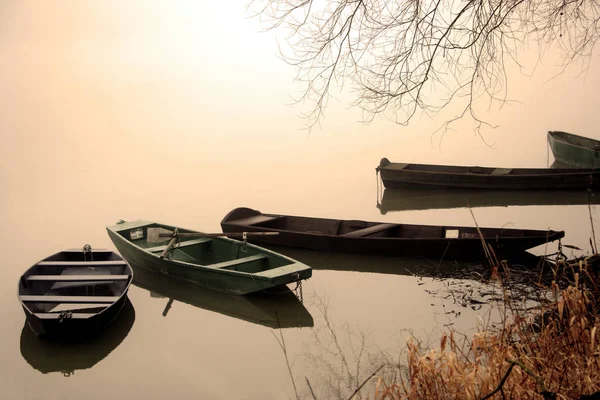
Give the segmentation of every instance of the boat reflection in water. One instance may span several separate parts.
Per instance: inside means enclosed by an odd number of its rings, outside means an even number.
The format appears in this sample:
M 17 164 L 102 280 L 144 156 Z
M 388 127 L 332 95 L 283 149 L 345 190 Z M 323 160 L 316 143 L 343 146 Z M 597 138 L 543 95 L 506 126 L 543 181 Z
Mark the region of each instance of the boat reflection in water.
M 309 250 L 296 248 L 277 246 L 264 246 L 293 258 L 310 266 L 315 270 L 352 271 L 356 272 L 444 278 L 444 277 L 465 278 L 471 278 L 473 272 L 478 272 L 479 276 L 489 275 L 491 269 L 485 261 L 477 262 L 465 262 L 450 260 L 440 260 L 425 258 L 409 258 L 379 255 L 353 254 Z M 512 267 L 517 266 L 527 269 L 535 269 L 542 265 L 543 259 L 525 251 L 515 255 L 508 264 Z
M 135 310 L 129 299 L 126 299 L 122 310 L 117 318 L 104 330 L 98 335 L 82 341 L 59 342 L 37 337 L 25 322 L 20 339 L 20 348 L 23 358 L 35 369 L 45 374 L 55 372 L 59 372 L 66 376 L 72 375 L 75 371 L 91 368 L 110 354 L 123 341 L 130 331 L 135 321 Z
M 193 306 L 272 328 L 312 327 L 314 323 L 311 315 L 298 298 L 287 286 L 269 289 L 269 291 L 252 293 L 242 296 L 225 293 L 203 288 L 171 279 L 148 270 L 132 264 L 134 271 L 134 285 L 149 291 L 151 297 L 164 299 L 163 316 L 167 316 L 170 308 L 176 305 L 175 301 L 186 303 Z
M 380 210 L 381 214 L 385 214 L 390 211 L 444 209 L 469 207 L 496 207 L 540 205 L 575 205 L 600 204 L 600 196 L 592 192 L 588 195 L 588 191 L 529 191 L 517 190 L 513 191 L 499 190 L 475 190 L 432 188 L 412 188 L 394 189 L 386 188 L 377 206 Z

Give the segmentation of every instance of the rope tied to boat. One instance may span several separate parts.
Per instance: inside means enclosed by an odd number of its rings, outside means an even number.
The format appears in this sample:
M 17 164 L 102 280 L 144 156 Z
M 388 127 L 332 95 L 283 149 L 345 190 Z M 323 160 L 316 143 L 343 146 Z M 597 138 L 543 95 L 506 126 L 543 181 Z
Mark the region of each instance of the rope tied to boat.
M 72 317 L 72 311 L 62 311 L 59 315 L 59 323 L 61 323 L 65 320 L 73 318 Z
M 296 286 L 293 291 L 295 292 L 301 303 L 303 303 L 303 293 L 302 280 L 298 280 Z
M 558 239 L 558 249 L 556 253 L 556 260 L 566 260 L 568 259 L 566 255 L 563 251 L 562 249 L 563 247 L 561 240 L 562 239 Z M 569 247 L 568 245 L 567 247 Z

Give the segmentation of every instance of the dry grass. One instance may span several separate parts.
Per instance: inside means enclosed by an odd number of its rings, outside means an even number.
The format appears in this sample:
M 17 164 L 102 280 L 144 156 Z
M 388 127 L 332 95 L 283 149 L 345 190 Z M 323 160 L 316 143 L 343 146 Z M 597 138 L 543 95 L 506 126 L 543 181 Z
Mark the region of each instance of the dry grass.
M 573 262 L 557 261 L 554 272 L 555 278 L 549 287 L 540 287 L 540 292 L 549 291 L 553 302 L 543 304 L 534 311 L 523 309 L 507 292 L 503 306 L 504 317 L 501 326 L 490 327 L 472 337 L 467 346 L 453 331 L 442 337 L 439 348 L 435 350 L 425 350 L 414 340 L 408 343 L 407 365 L 399 368 L 391 378 L 380 377 L 375 388 L 376 399 L 582 399 L 593 394 L 600 396 L 600 340 L 598 311 L 600 306 L 600 279 L 597 256 Z M 568 282 L 559 286 L 557 282 Z

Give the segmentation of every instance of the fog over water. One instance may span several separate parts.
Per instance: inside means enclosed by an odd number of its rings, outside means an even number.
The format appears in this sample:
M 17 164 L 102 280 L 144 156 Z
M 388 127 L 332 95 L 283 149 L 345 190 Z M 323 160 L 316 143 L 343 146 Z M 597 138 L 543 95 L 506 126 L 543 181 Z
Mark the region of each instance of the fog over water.
M 370 124 L 360 124 L 361 112 L 347 106 L 347 98 L 332 100 L 320 127 L 307 131 L 298 115 L 303 107 L 288 105 L 301 87 L 293 81 L 296 72 L 278 58 L 274 33 L 261 33 L 257 19 L 248 18 L 242 3 L 178 1 L 108 1 L 73 0 L 47 1 L 4 1 L 0 7 L 0 215 L 1 229 L 0 312 L 0 399 L 200 398 L 275 399 L 295 397 L 277 332 L 263 320 L 273 315 L 273 307 L 259 303 L 215 302 L 210 293 L 185 295 L 186 289 L 130 287 L 131 308 L 111 335 L 75 351 L 41 344 L 29 332 L 15 292 L 19 276 L 35 262 L 62 249 L 83 246 L 114 249 L 104 229 L 118 220 L 147 219 L 207 232 L 220 231 L 219 221 L 234 207 L 245 206 L 272 213 L 408 223 L 474 225 L 473 217 L 467 207 L 381 211 L 377 206 L 382 194 L 374 170 L 382 157 L 399 162 L 517 167 L 547 167 L 553 160 L 546 143 L 547 130 L 563 130 L 599 139 L 600 115 L 596 112 L 600 86 L 599 58 L 594 55 L 585 74 L 578 65 L 560 74 L 559 59 L 554 53 L 535 65 L 536 48 L 522 54 L 527 74 L 511 73 L 508 97 L 519 101 L 481 111 L 498 128 L 483 130 L 483 141 L 467 120 L 444 134 L 434 133 L 443 121 L 418 116 L 406 127 L 378 117 Z M 443 286 L 437 281 L 417 278 L 404 271 L 418 264 L 431 265 L 431 261 L 325 256 L 302 287 L 303 303 L 279 301 L 275 307 L 289 311 L 290 326 L 282 330 L 299 392 L 307 394 L 305 376 L 324 394 L 328 389 L 322 378 L 329 375 L 324 360 L 334 360 L 338 350 L 328 338 L 324 313 L 340 332 L 365 334 L 368 350 L 374 355 L 388 354 L 392 360 L 405 342 L 407 330 L 432 341 L 447 322 L 464 331 L 472 331 L 485 310 L 466 309 L 430 294 Z M 584 249 L 567 255 L 590 253 L 590 208 L 582 203 L 575 205 L 473 207 L 478 225 L 565 230 L 564 242 Z M 398 273 L 361 272 L 381 263 Z M 555 244 L 531 251 L 536 254 L 556 252 Z M 365 362 L 361 377 L 370 374 L 371 364 Z M 166 316 L 162 316 L 170 297 L 175 298 Z M 598 218 L 596 206 L 591 206 L 591 217 Z

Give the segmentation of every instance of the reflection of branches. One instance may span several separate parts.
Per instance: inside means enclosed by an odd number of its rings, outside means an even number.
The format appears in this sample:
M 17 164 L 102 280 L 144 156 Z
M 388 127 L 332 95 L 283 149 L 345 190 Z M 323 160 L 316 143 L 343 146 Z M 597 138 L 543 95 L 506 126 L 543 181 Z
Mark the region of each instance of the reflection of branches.
M 362 390 L 380 370 L 383 364 L 389 363 L 385 354 L 377 356 L 369 351 L 367 335 L 363 332 L 358 332 L 346 324 L 340 327 L 336 326 L 329 312 L 329 303 L 326 299 L 315 296 L 316 301 L 323 318 L 323 328 L 314 329 L 314 338 L 318 351 L 311 350 L 307 353 L 307 357 L 315 367 L 316 378 L 311 378 L 309 382 L 319 381 L 318 387 L 329 393 L 320 394 L 319 398 L 324 396 L 328 398 L 360 398 Z M 369 369 L 369 375 L 364 373 L 363 369 Z
M 507 87 L 506 60 L 517 61 L 517 46 L 531 40 L 539 42 L 542 52 L 551 47 L 558 47 L 563 53 L 565 66 L 582 57 L 589 58 L 599 37 L 600 5 L 596 0 L 469 0 L 458 2 L 451 0 L 338 0 L 333 2 L 320 0 L 253 0 L 257 13 L 269 29 L 285 28 L 287 45 L 282 52 L 283 60 L 299 69 L 297 79 L 306 84 L 298 101 L 310 103 L 309 111 L 305 116 L 311 126 L 319 121 L 334 87 L 342 90 L 345 83 L 350 83 L 356 94 L 355 104 L 364 110 L 367 121 L 384 112 L 391 112 L 396 123 L 407 124 L 419 109 L 430 116 L 458 99 L 464 101 L 459 117 L 468 115 L 476 121 L 479 129 L 483 123 L 474 108 L 473 100 L 483 95 L 491 101 L 506 102 Z
M 287 349 L 282 331 L 280 326 L 279 326 L 279 330 L 280 338 L 276 338 L 278 337 L 272 332 L 273 335 L 277 341 L 281 348 L 284 354 L 285 359 L 287 368 L 288 369 L 288 373 L 290 377 L 297 400 L 299 399 L 299 397 L 295 381 L 292 372 L 288 356 Z M 277 318 L 278 324 L 279 325 L 279 318 Z

